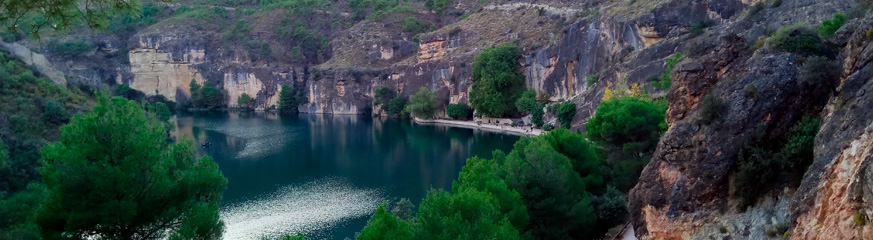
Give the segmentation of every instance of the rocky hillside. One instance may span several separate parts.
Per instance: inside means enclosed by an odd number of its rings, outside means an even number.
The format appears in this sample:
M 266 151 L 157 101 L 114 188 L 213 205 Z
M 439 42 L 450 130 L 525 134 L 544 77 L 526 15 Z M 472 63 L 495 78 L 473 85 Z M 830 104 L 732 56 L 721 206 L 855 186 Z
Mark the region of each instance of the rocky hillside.
M 764 239 L 770 237 L 801 239 L 873 239 L 873 228 L 865 224 L 873 217 L 870 162 L 873 146 L 873 98 L 866 93 L 873 91 L 873 14 L 869 14 L 870 1 L 840 0 L 681 0 L 501 1 L 458 0 L 440 9 L 429 10 L 422 1 L 383 7 L 376 1 L 247 1 L 219 3 L 192 0 L 150 5 L 140 19 L 119 20 L 125 28 L 93 32 L 85 30 L 34 40 L 6 37 L 1 46 L 59 84 L 92 88 L 125 84 L 148 95 L 162 95 L 183 104 L 190 98 L 189 82 L 209 82 L 225 90 L 231 106 L 242 93 L 255 97 L 258 108 L 275 108 L 282 83 L 304 90 L 308 100 L 298 108 L 302 113 L 361 114 L 371 113 L 375 88 L 387 87 L 406 97 L 423 86 L 436 92 L 442 105 L 467 102 L 473 80 L 471 61 L 482 49 L 505 42 L 516 42 L 524 54 L 519 63 L 529 88 L 548 95 L 551 102 L 575 102 L 577 109 L 571 128 L 582 131 L 607 91 L 626 91 L 636 84 L 649 96 L 666 98 L 669 108 L 666 115 L 669 127 L 631 194 L 628 207 L 635 236 L 647 239 Z M 789 154 L 792 133 L 817 120 L 814 156 L 808 163 Z M 807 43 L 787 46 L 783 40 L 818 35 L 818 26 L 838 12 L 849 16 L 849 21 L 832 36 L 813 43 L 817 50 L 811 51 Z M 777 173 L 752 171 L 769 167 L 748 159 L 778 158 L 791 163 Z M 60 45 L 86 41 L 86 48 L 71 53 Z M 766 176 L 758 179 L 759 187 L 748 189 L 748 174 Z M 673 68 L 667 66 L 670 59 L 678 61 Z M 666 84 L 658 76 L 668 74 Z M 831 73 L 839 82 L 827 80 Z

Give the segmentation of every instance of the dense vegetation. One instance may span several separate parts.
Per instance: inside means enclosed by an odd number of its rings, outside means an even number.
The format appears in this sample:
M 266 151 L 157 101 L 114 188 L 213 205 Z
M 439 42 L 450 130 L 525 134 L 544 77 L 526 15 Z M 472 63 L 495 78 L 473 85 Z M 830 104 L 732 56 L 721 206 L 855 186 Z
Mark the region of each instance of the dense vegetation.
M 206 81 L 203 86 L 199 85 L 193 78 L 190 83 L 191 98 L 189 103 L 191 108 L 201 110 L 209 111 L 218 110 L 226 107 L 227 92 L 224 90 L 219 89 L 213 86 L 210 82 Z
M 237 102 L 238 107 L 244 109 L 248 110 L 251 109 L 254 103 L 254 99 L 252 99 L 247 93 L 243 93 L 238 97 Z
M 509 154 L 496 150 L 491 159 L 475 157 L 468 159 L 457 182 L 453 184 L 452 191 L 432 190 L 423 201 L 416 216 L 410 219 L 399 218 L 386 211 L 387 205 L 380 206 L 358 239 L 531 239 L 598 238 L 608 228 L 623 221 L 627 214 L 624 197 L 619 189 L 605 184 L 605 176 L 614 175 L 596 153 L 597 148 L 582 136 L 565 129 L 558 129 L 541 136 L 519 140 Z
M 409 97 L 407 108 L 412 115 L 419 118 L 433 118 L 437 107 L 438 103 L 437 97 L 434 92 L 427 88 L 421 87 L 419 90 Z
M 520 98 L 524 90 L 524 82 L 525 78 L 520 71 L 518 67 L 517 60 L 521 56 L 521 52 L 517 46 L 511 43 L 505 43 L 499 46 L 483 49 L 474 59 L 472 65 L 473 69 L 472 76 L 474 82 L 469 96 L 471 104 L 478 114 L 495 117 L 502 117 L 517 112 L 516 103 L 517 99 Z
M 45 199 L 36 212 L 35 220 L 45 238 L 56 239 L 71 235 L 86 238 L 97 236 L 122 239 L 155 238 L 170 235 L 172 239 L 212 239 L 220 237 L 223 225 L 219 219 L 217 202 L 226 187 L 227 181 L 209 156 L 192 160 L 192 143 L 186 140 L 173 145 L 166 141 L 165 130 L 154 113 L 147 114 L 136 102 L 115 97 L 111 99 L 101 95 L 91 113 L 73 118 L 69 124 L 62 127 L 60 140 L 43 148 L 40 171 L 46 190 Z
M 449 104 L 446 108 L 446 115 L 454 119 L 467 119 L 471 117 L 472 113 L 470 107 L 466 104 Z
M 280 112 L 291 113 L 298 113 L 298 106 L 303 103 L 307 100 L 305 94 L 302 90 L 296 89 L 292 86 L 287 84 L 283 84 L 280 91 L 279 102 L 279 108 Z
M 542 127 L 544 123 L 543 122 L 543 117 L 544 113 L 543 109 L 548 101 L 548 99 L 537 98 L 542 95 L 537 94 L 536 90 L 525 90 L 518 99 L 515 104 L 518 111 L 525 112 L 530 111 L 531 117 L 531 122 L 537 127 Z M 573 111 L 575 112 L 575 108 Z
M 571 102 L 566 102 L 561 104 L 557 110 L 556 116 L 561 124 L 561 127 L 569 129 L 576 112 L 576 104 Z

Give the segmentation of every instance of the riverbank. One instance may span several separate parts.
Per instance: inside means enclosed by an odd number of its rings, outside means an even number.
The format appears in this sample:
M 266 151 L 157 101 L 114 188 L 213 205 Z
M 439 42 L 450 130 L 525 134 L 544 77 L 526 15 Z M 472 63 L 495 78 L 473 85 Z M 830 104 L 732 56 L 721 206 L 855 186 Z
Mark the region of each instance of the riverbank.
M 414 122 L 421 124 L 425 124 L 442 125 L 447 126 L 482 130 L 522 136 L 537 136 L 542 134 L 546 131 L 539 129 L 534 129 L 531 132 L 529 127 L 516 127 L 488 124 L 478 124 L 472 121 L 449 120 L 439 119 L 427 119 L 413 118 Z

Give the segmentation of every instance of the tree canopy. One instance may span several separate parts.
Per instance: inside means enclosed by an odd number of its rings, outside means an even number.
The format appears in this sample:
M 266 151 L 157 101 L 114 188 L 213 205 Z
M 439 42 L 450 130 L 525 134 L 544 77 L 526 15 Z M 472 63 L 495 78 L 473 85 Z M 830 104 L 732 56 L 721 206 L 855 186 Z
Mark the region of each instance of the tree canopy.
M 36 214 L 36 221 L 46 239 L 59 239 L 70 236 L 78 238 L 135 239 L 150 239 L 168 237 L 172 239 L 218 239 L 224 227 L 218 216 L 218 202 L 228 182 L 210 157 L 193 158 L 192 142 L 188 141 L 172 144 L 166 142 L 164 126 L 153 115 L 147 116 L 145 112 L 136 102 L 118 97 L 110 98 L 101 94 L 91 113 L 74 117 L 69 124 L 62 127 L 60 140 L 43 148 L 40 172 L 47 190 L 47 196 Z
M 509 43 L 505 43 L 497 47 L 486 48 L 474 58 L 472 65 L 473 69 L 472 75 L 474 83 L 469 94 L 471 104 L 476 111 L 480 114 L 496 117 L 501 117 L 513 113 L 517 111 L 516 102 L 524 89 L 524 84 L 525 78 L 518 68 L 518 60 L 522 53 L 516 45 Z
M 623 97 L 602 102 L 591 119 L 585 125 L 588 136 L 593 141 L 608 145 L 622 148 L 626 152 L 631 153 L 635 152 L 639 153 L 654 150 L 661 135 L 667 128 L 665 120 L 665 106 L 659 106 L 652 102 L 636 97 Z
M 427 88 L 421 87 L 419 90 L 409 97 L 408 107 L 413 116 L 421 118 L 431 118 L 434 116 L 438 102 L 437 101 L 437 97 L 434 92 Z
M 298 112 L 298 106 L 306 101 L 306 97 L 303 91 L 296 89 L 292 86 L 287 84 L 283 84 L 281 88 L 279 99 L 279 108 L 281 112 L 294 113 Z
M 102 28 L 108 25 L 108 18 L 115 15 L 124 14 L 132 15 L 137 13 L 141 6 L 137 0 L 67 0 L 63 1 L 49 0 L 4 0 L 0 6 L 0 24 L 14 31 L 24 30 L 38 36 L 40 30 L 47 27 L 53 29 L 62 30 L 79 22 L 84 22 L 89 28 Z

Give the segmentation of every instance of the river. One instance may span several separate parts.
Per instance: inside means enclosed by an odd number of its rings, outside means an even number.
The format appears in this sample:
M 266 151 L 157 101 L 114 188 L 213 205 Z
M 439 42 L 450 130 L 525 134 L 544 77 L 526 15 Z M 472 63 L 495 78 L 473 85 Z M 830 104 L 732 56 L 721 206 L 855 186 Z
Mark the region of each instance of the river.
M 338 239 L 351 238 L 365 226 L 370 215 L 378 204 L 384 202 L 394 203 L 401 198 L 407 198 L 417 206 L 430 189 L 450 189 L 452 181 L 456 180 L 467 158 L 474 156 L 490 157 L 493 150 L 499 149 L 508 151 L 519 137 L 470 129 L 414 124 L 407 120 L 374 118 L 367 116 L 341 115 L 280 115 L 269 113 L 213 113 L 209 114 L 183 114 L 176 117 L 175 137 L 192 139 L 198 147 L 203 142 L 211 142 L 211 147 L 198 149 L 198 156 L 211 155 L 228 180 L 228 186 L 220 203 L 221 216 L 225 223 L 224 239 L 252 239 L 301 232 L 309 239 Z

